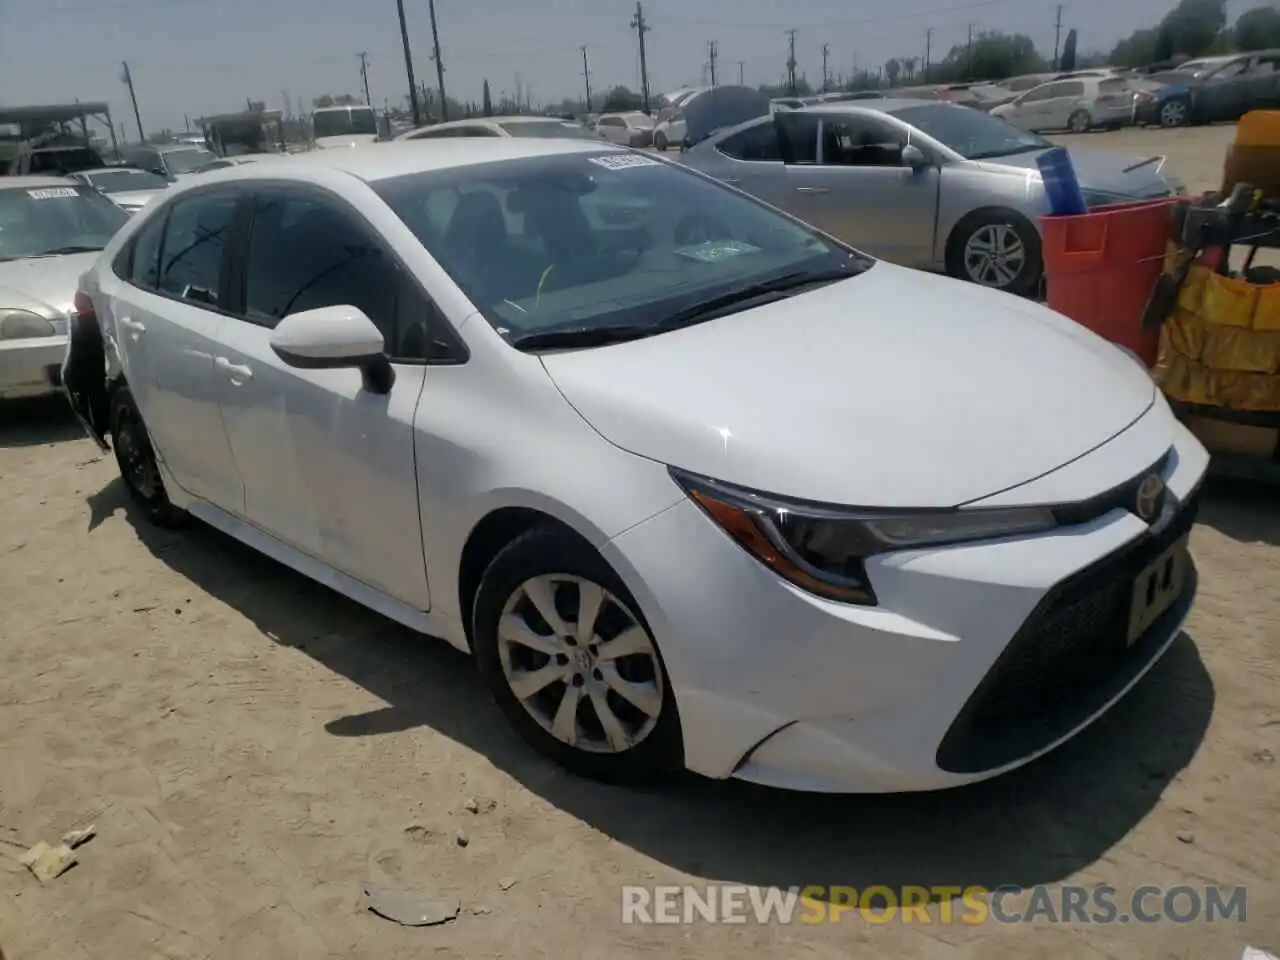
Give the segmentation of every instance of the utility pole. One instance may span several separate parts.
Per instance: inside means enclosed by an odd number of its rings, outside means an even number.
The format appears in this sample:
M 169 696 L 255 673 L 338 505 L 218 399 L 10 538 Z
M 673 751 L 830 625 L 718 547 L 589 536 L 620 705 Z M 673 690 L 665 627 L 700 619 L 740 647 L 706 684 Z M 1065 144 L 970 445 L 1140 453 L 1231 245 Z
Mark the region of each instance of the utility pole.
M 184 114 L 184 122 L 186 132 L 191 132 L 191 124 L 189 116 L 190 115 Z
M 440 103 L 441 121 L 448 121 L 448 112 L 444 78 L 445 69 L 441 58 L 439 38 L 435 6 L 435 0 L 429 0 L 429 12 L 433 41 L 433 56 L 436 66 Z
M 739 81 L 739 86 L 744 86 L 744 71 L 745 61 L 737 60 Z
M 591 111 L 591 94 L 590 73 L 588 57 L 588 49 L 585 45 L 581 47 L 583 62 L 583 73 L 586 97 L 586 109 L 588 113 Z
M 368 77 L 368 56 L 367 52 L 362 52 L 357 55 L 360 61 L 360 71 L 365 97 L 365 103 L 371 106 L 372 103 L 370 93 Z
M 789 38 L 789 53 L 787 63 L 787 78 L 788 92 L 794 96 L 796 92 L 796 68 L 795 47 L 797 30 L 793 28 L 787 31 Z
M 967 62 L 966 71 L 966 80 L 973 80 L 973 23 L 968 24 L 968 36 L 966 52 L 966 58 Z
M 1057 4 L 1056 8 L 1055 27 L 1055 41 L 1053 61 L 1053 69 L 1056 73 L 1059 67 L 1060 35 L 1062 26 L 1063 4 Z
M 924 75 L 924 81 L 927 85 L 929 81 L 929 73 L 931 62 L 931 43 L 934 30 L 932 27 L 926 29 L 926 48 L 923 67 Z
M 716 73 L 718 51 L 717 42 L 713 40 L 708 42 L 709 58 L 709 62 L 710 84 L 713 88 L 717 86 L 717 71 Z
M 824 43 L 822 47 L 822 92 L 827 92 L 829 84 L 828 59 L 829 57 L 829 44 Z
M 128 62 L 122 62 L 123 70 L 122 79 L 128 90 L 138 130 L 138 134 L 140 142 L 145 140 L 133 80 Z
M 410 45 L 405 17 L 404 0 L 396 0 L 408 83 L 410 104 L 413 122 L 415 127 L 421 126 L 421 110 L 419 101 L 417 84 L 414 75 Z
M 651 29 L 646 22 L 643 11 L 641 0 L 637 0 L 636 11 L 630 26 L 638 32 L 643 108 L 644 114 L 650 114 L 650 95 L 647 68 L 647 58 L 645 34 Z

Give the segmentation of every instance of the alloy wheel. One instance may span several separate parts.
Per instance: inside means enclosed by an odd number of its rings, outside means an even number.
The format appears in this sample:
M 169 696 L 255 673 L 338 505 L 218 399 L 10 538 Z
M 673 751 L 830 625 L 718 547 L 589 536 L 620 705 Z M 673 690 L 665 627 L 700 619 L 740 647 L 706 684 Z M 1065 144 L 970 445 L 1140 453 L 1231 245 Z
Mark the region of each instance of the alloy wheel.
M 977 228 L 966 241 L 963 258 L 965 272 L 970 280 L 981 285 L 1002 289 L 1011 285 L 1023 271 L 1027 261 L 1027 253 L 1025 245 L 1014 227 L 1010 224 L 990 223 Z
M 1091 125 L 1090 119 L 1088 115 L 1081 111 L 1069 117 L 1069 125 L 1072 132 L 1077 133 L 1083 133 L 1088 131 Z
M 1162 126 L 1171 127 L 1181 126 L 1187 119 L 1187 107 L 1182 101 L 1172 100 L 1162 105 L 1160 112 L 1160 118 Z
M 521 584 L 507 599 L 497 628 L 498 656 L 506 682 L 519 705 L 548 733 L 570 747 L 590 753 L 621 753 L 638 745 L 652 732 L 663 710 L 664 688 L 657 650 L 645 627 L 623 601 L 598 584 L 582 577 L 554 574 L 534 577 Z

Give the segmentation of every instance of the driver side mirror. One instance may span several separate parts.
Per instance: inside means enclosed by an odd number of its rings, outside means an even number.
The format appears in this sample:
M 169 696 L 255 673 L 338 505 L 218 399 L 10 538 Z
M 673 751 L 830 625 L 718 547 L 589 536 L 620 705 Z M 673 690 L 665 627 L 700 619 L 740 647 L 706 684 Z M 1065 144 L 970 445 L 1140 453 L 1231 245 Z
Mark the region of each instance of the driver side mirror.
M 920 148 L 912 144 L 908 144 L 902 148 L 901 159 L 903 165 L 909 167 L 916 173 L 922 172 L 929 164 L 925 155 Z
M 383 395 L 389 392 L 395 381 L 394 369 L 385 353 L 385 343 L 382 333 L 364 312 L 352 305 L 336 305 L 297 312 L 285 317 L 273 328 L 269 341 L 272 349 L 285 364 L 300 369 L 326 369 L 355 368 L 361 371 L 366 389 Z

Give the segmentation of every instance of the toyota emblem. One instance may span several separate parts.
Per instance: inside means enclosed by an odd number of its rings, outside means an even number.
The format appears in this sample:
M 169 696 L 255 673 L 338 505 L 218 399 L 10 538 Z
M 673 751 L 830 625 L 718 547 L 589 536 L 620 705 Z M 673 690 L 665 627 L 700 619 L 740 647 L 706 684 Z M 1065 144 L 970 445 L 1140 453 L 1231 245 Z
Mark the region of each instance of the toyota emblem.
M 1135 500 L 1135 513 L 1141 519 L 1149 523 L 1154 520 L 1160 509 L 1162 496 L 1165 488 L 1162 480 L 1158 475 L 1152 474 L 1143 479 L 1138 488 Z

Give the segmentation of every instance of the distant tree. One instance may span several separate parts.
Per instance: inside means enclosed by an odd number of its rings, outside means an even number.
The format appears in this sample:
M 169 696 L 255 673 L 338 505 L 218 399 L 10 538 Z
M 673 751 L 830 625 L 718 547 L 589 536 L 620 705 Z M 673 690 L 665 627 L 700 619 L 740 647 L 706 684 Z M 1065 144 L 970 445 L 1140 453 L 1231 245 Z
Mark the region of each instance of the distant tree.
M 1272 6 L 1259 6 L 1244 12 L 1237 20 L 1232 31 L 1232 40 L 1236 49 L 1242 51 L 1252 51 L 1280 47 L 1280 7 Z
M 1077 30 L 1073 28 L 1069 32 L 1065 40 L 1057 68 L 1063 72 L 1076 70 L 1078 36 Z
M 1129 37 L 1118 42 L 1112 50 L 1108 59 L 1111 64 L 1124 67 L 1137 67 L 1156 62 L 1157 30 L 1153 28 L 1135 30 Z
M 909 81 L 915 77 L 917 67 L 920 62 L 920 58 L 916 56 L 899 58 L 899 62 L 904 79 Z
M 483 82 L 482 99 L 482 110 L 484 117 L 493 116 L 493 108 L 489 82 L 486 77 Z
M 897 58 L 891 58 L 884 64 L 884 72 L 890 86 L 895 85 L 901 73 L 901 64 Z
M 1158 62 L 1168 61 L 1176 51 L 1173 29 L 1166 23 L 1161 24 L 1157 30 L 1155 46 L 1153 53 L 1153 61 Z
M 603 106 L 604 112 L 618 112 L 639 110 L 643 105 L 643 98 L 638 94 L 632 91 L 628 87 L 620 85 L 613 88 L 606 95 Z
M 973 79 L 998 80 L 1012 76 L 1046 71 L 1050 66 L 1037 51 L 1032 40 L 1023 34 L 1006 34 L 990 30 L 975 37 L 971 47 L 968 43 L 954 45 L 944 58 L 930 70 L 931 79 L 940 82 L 956 82 Z
M 1181 0 L 1178 4 L 1162 21 L 1160 27 L 1162 32 L 1167 31 L 1171 48 L 1165 58 L 1159 56 L 1164 50 L 1162 44 L 1157 44 L 1157 61 L 1176 54 L 1183 54 L 1193 57 L 1203 55 L 1211 51 L 1218 42 L 1227 21 L 1226 0 Z

